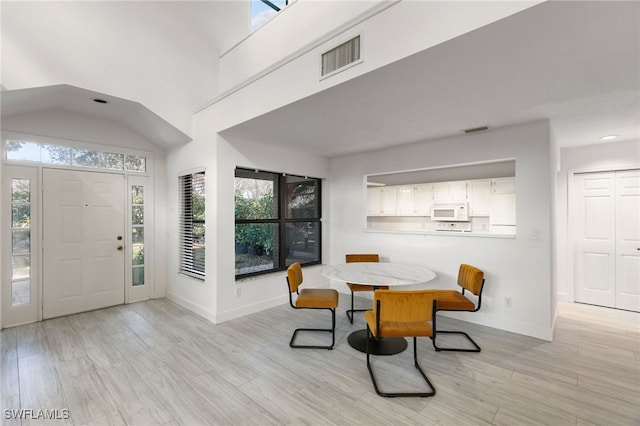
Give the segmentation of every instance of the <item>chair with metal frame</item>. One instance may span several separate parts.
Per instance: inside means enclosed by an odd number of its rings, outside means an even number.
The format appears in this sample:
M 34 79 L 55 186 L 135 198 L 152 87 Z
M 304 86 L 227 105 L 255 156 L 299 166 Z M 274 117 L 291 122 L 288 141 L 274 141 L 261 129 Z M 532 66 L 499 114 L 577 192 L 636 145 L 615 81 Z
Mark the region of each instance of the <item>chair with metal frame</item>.
M 485 280 L 483 271 L 473 266 L 466 264 L 460 264 L 457 283 L 461 287 L 461 291 L 455 290 L 437 290 L 437 311 L 460 311 L 475 312 L 479 310 L 481 306 L 482 294 Z M 474 348 L 449 348 L 437 346 L 436 341 L 438 336 L 434 334 L 433 345 L 436 351 L 480 352 L 481 348 L 468 334 L 462 331 L 454 331 L 438 330 L 436 334 L 458 334 L 466 337 Z M 469 293 L 473 294 L 476 300 L 475 304 L 467 295 Z
M 351 309 L 346 310 L 346 314 L 352 325 L 354 312 L 364 312 L 369 309 L 354 309 L 354 292 L 358 292 L 369 291 L 373 292 L 375 288 L 371 285 L 366 285 L 347 283 L 347 285 L 351 292 Z M 346 254 L 345 259 L 346 263 L 359 262 L 379 262 L 379 254 Z M 388 289 L 388 286 L 380 286 L 379 289 Z
M 287 281 L 289 293 L 289 299 L 291 307 L 295 309 L 325 309 L 331 311 L 332 319 L 332 327 L 329 329 L 307 328 L 299 328 L 294 331 L 290 343 L 291 348 L 333 349 L 335 342 L 335 329 L 336 325 L 335 310 L 338 305 L 338 292 L 334 289 L 299 289 L 303 282 L 303 278 L 302 269 L 300 263 L 296 262 L 290 266 L 287 271 Z M 297 333 L 301 331 L 318 332 L 331 332 L 332 336 L 332 340 L 331 345 L 327 346 L 311 345 L 300 345 L 294 344 Z M 295 301 L 292 296 L 293 292 L 297 294 Z
M 432 290 L 416 290 L 408 291 L 374 290 L 373 310 L 365 311 L 364 316 L 367 323 L 367 331 L 368 335 L 366 357 L 367 365 L 376 393 L 384 397 L 404 397 L 412 396 L 427 397 L 435 395 L 436 390 L 419 364 L 417 356 L 417 337 L 427 337 L 434 338 L 436 326 L 436 292 Z M 380 390 L 374 374 L 370 359 L 369 341 L 372 334 L 374 338 L 397 337 L 413 337 L 413 355 L 414 365 L 428 386 L 429 391 L 425 392 L 416 391 L 410 392 L 384 392 Z

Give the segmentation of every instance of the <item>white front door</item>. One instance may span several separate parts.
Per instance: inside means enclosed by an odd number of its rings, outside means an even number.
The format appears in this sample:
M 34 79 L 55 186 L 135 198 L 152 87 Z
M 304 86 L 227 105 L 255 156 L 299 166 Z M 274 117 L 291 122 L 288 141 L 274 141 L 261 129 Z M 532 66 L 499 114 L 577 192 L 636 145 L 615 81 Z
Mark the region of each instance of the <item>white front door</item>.
M 576 174 L 575 179 L 575 234 L 575 301 L 609 307 L 615 307 L 615 173 L 602 173 Z
M 616 251 L 616 307 L 627 310 L 640 311 L 640 171 L 616 172 L 617 209 L 616 214 L 617 222 Z
M 44 168 L 43 173 L 43 318 L 50 318 L 124 303 L 125 291 L 125 258 L 124 254 L 125 218 L 124 175 Z

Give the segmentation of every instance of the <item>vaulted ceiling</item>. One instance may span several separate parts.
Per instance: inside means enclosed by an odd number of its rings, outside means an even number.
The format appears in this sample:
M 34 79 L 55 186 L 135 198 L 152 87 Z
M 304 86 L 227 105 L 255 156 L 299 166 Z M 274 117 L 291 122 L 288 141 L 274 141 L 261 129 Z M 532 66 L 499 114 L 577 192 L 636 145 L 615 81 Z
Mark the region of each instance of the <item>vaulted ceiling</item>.
M 1 81 L 6 91 L 64 84 L 142 104 L 186 134 L 190 133 L 194 111 L 218 94 L 218 56 L 249 33 L 249 2 L 234 1 L 1 1 L 2 60 Z M 74 105 L 60 103 L 67 110 L 81 109 L 90 114 L 89 104 Z M 126 102 L 121 102 L 121 107 L 126 108 Z
M 549 1 L 447 42 L 226 130 L 223 134 L 307 150 L 327 157 L 460 133 L 462 129 L 484 125 L 499 127 L 540 119 L 550 119 L 555 135 L 562 146 L 598 143 L 600 135 L 617 134 L 620 140 L 640 139 L 640 2 L 577 2 Z M 140 109 L 141 104 L 173 125 L 182 143 L 190 133 L 193 112 L 217 94 L 217 57 L 248 33 L 248 1 L 52 2 L 2 2 L 2 86 L 10 91 L 2 95 L 3 116 L 27 108 L 43 107 L 31 104 L 20 89 L 65 84 L 122 100 L 122 108 Z M 68 96 L 65 108 L 88 111 L 84 104 L 72 105 L 74 96 Z M 163 129 L 169 140 L 159 145 L 171 147 L 171 130 Z M 126 111 L 111 119 L 132 120 Z

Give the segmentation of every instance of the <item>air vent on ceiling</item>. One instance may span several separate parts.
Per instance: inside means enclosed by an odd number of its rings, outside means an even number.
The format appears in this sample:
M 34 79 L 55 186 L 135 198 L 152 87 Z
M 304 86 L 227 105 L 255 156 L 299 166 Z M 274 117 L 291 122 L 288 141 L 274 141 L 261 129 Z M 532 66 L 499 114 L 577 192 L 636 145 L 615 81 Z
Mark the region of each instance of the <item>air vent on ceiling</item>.
M 486 131 L 490 128 L 487 126 L 482 126 L 480 127 L 465 129 L 464 130 L 465 133 L 468 134 Z
M 361 54 L 360 49 L 360 37 L 359 35 L 322 54 L 322 65 L 321 76 L 326 76 L 335 72 L 349 65 L 360 61 Z

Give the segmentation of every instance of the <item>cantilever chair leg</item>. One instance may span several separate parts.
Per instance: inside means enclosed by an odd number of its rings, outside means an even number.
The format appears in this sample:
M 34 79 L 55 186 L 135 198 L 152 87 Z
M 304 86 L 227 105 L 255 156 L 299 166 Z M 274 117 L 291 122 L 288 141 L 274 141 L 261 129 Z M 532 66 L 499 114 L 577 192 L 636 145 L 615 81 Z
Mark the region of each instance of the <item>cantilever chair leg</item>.
M 422 369 L 418 362 L 417 355 L 417 338 L 413 337 L 414 346 L 413 351 L 414 365 L 421 375 L 431 390 L 428 392 L 406 392 L 398 393 L 382 392 L 378 386 L 370 361 L 369 345 L 369 341 L 372 336 L 369 328 L 367 325 L 367 351 L 366 355 L 367 363 L 367 367 L 371 377 L 376 393 L 381 396 L 386 397 L 429 397 L 436 394 L 436 390 Z
M 370 309 L 354 309 L 354 294 L 355 293 L 351 292 L 351 309 L 346 310 L 346 314 L 349 319 L 351 324 L 353 324 L 354 318 L 354 313 L 357 312 L 364 312 Z
M 303 328 L 299 328 L 294 331 L 290 343 L 290 347 L 295 348 L 318 349 L 325 349 L 332 350 L 335 344 L 335 330 L 336 324 L 335 313 L 335 309 L 321 308 L 317 309 L 327 309 L 331 311 L 332 317 L 332 329 Z M 327 346 L 311 345 L 295 345 L 294 341 L 298 332 L 302 331 L 315 332 L 331 332 L 332 336 L 332 340 L 331 345 Z
M 435 351 L 445 351 L 468 352 L 480 352 L 481 348 L 479 346 L 467 333 L 460 331 L 444 331 L 438 330 L 432 341 Z M 457 334 L 465 336 L 468 340 L 474 347 L 474 349 L 460 348 L 448 348 L 440 347 L 436 345 L 436 340 L 437 334 L 442 334 L 440 333 L 447 334 Z

